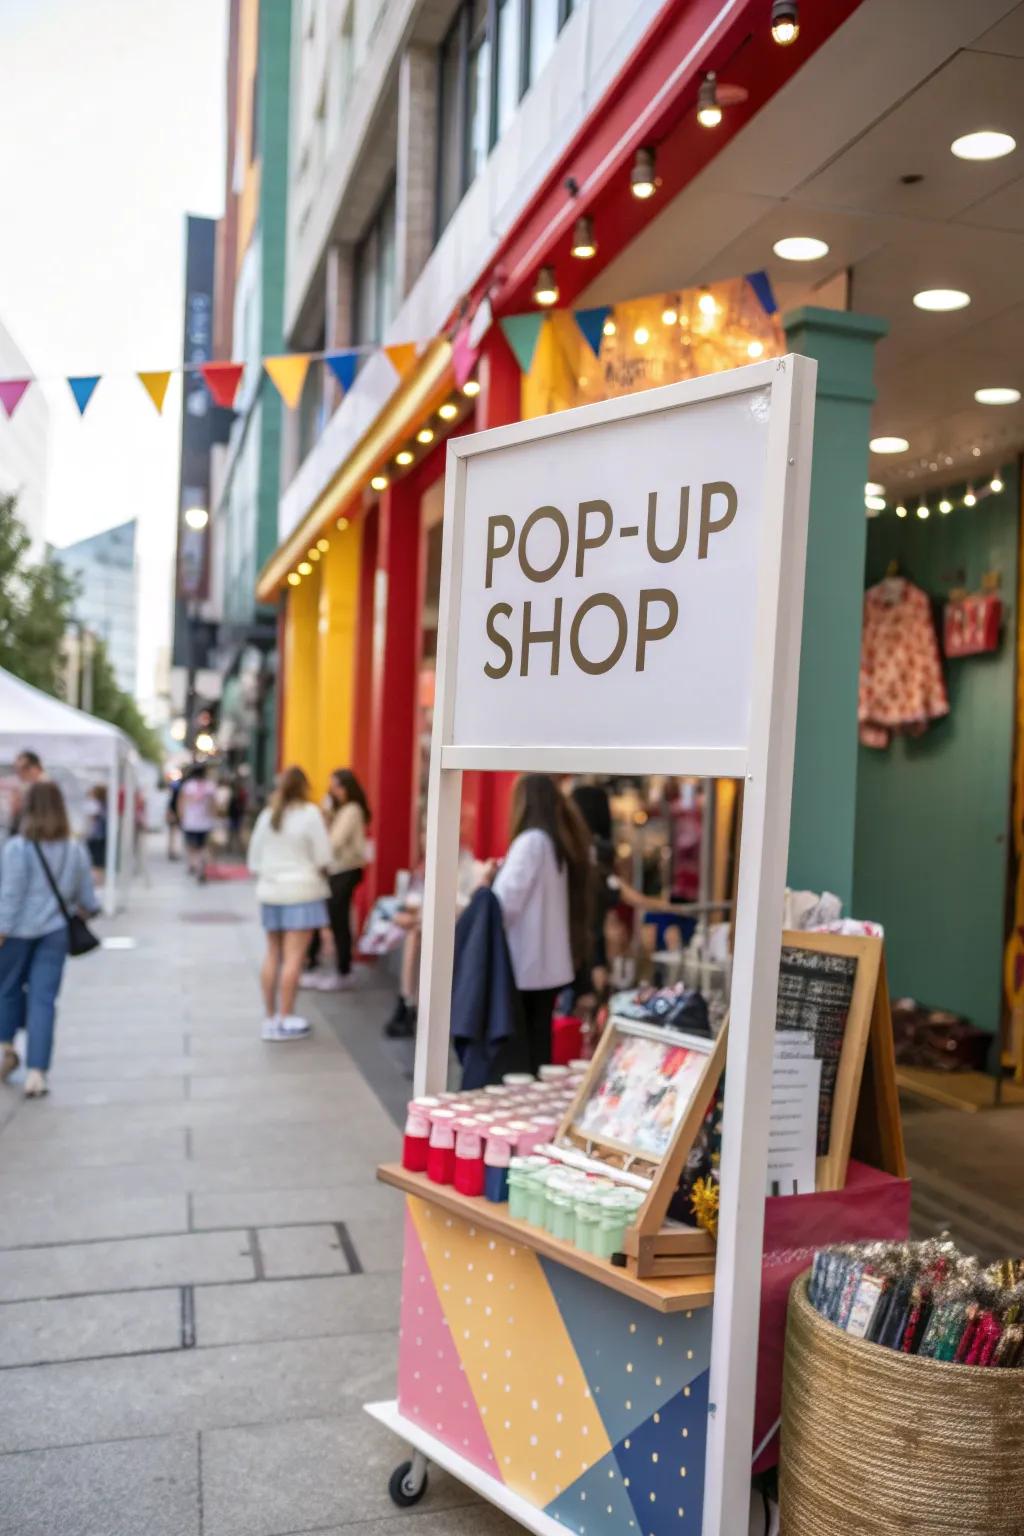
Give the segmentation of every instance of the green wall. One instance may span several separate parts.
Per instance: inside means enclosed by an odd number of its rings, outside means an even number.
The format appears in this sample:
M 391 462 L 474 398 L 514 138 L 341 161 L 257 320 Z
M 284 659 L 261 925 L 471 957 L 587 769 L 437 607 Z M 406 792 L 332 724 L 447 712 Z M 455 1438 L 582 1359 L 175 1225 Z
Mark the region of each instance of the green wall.
M 931 517 L 918 519 L 911 499 L 909 517 L 900 521 L 891 510 L 869 523 L 866 577 L 868 586 L 884 576 L 890 559 L 900 561 L 900 572 L 940 603 L 954 586 L 977 590 L 986 571 L 1000 570 L 1005 616 L 1003 640 L 997 654 L 944 663 L 952 711 L 917 740 L 897 737 L 884 752 L 860 747 L 857 783 L 853 912 L 885 924 L 890 985 L 894 996 L 912 995 L 922 1002 L 963 1014 L 991 1033 L 999 1028 L 1014 734 L 1016 599 L 1019 486 L 1016 466 L 1004 472 L 1005 489 L 968 510 L 954 494 L 955 510 L 946 516 L 936 511 L 937 495 L 930 498 Z

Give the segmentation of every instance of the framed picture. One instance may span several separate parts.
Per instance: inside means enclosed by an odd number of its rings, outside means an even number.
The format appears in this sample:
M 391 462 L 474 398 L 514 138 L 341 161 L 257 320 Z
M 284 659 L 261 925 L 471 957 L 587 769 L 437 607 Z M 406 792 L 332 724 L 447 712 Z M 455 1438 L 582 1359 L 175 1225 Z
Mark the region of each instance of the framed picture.
M 714 1087 L 707 1085 L 716 1041 L 612 1016 L 585 1082 L 569 1114 L 567 1130 L 575 1142 L 612 1151 L 624 1158 L 657 1165 L 667 1156 L 682 1125 L 691 1118 L 695 1107 L 702 1118 Z

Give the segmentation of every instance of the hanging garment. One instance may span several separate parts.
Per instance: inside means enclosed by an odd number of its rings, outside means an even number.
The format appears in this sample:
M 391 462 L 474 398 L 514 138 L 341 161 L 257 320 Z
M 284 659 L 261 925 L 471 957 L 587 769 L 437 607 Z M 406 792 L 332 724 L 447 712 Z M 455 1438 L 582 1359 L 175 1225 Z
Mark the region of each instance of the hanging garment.
M 948 714 L 949 706 L 930 601 L 926 593 L 903 578 L 887 578 L 865 592 L 858 716 L 861 742 L 867 746 L 885 748 L 895 730 L 919 736 L 931 722 Z

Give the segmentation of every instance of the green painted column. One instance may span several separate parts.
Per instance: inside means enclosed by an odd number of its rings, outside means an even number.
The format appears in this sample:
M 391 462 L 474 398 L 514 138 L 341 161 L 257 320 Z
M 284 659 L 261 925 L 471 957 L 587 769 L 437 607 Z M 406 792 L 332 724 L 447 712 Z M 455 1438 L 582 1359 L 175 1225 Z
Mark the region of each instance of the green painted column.
M 842 898 L 846 914 L 852 914 L 857 762 L 857 701 L 866 541 L 864 487 L 867 476 L 870 411 L 875 398 L 873 379 L 875 346 L 889 328 L 883 319 L 805 306 L 782 318 L 789 350 L 818 360 L 818 373 L 788 881 L 793 888 L 832 891 Z

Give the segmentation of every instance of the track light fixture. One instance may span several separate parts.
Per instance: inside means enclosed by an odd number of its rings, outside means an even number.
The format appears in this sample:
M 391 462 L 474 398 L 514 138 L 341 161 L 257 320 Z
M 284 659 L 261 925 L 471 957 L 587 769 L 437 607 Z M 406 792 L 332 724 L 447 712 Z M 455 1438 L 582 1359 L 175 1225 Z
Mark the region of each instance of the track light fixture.
M 698 91 L 697 106 L 697 118 L 702 127 L 711 129 L 718 126 L 722 119 L 722 109 L 718 97 L 716 72 L 710 71 L 705 74 Z
M 558 303 L 559 291 L 554 269 L 551 265 L 544 264 L 539 270 L 533 294 L 535 302 L 542 307 L 551 307 Z
M 648 200 L 655 194 L 656 188 L 655 161 L 655 150 L 650 146 L 637 149 L 630 175 L 632 195 L 640 200 Z
M 572 242 L 571 253 L 575 258 L 586 260 L 593 258 L 596 254 L 597 248 L 594 235 L 593 222 L 589 215 L 581 215 L 575 222 Z
M 773 39 L 779 46 L 788 46 L 795 42 L 799 35 L 799 9 L 797 0 L 773 0 L 771 16 L 771 31 Z

